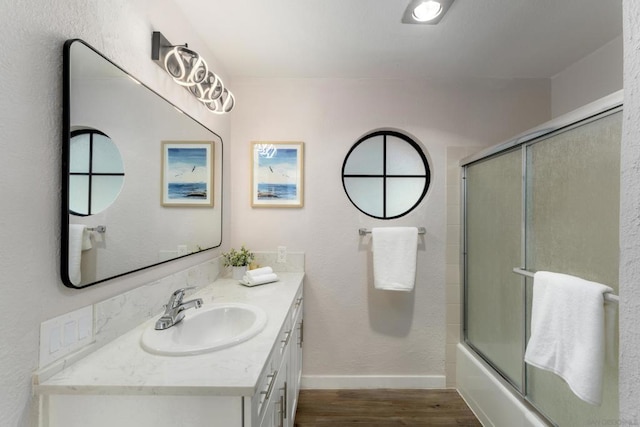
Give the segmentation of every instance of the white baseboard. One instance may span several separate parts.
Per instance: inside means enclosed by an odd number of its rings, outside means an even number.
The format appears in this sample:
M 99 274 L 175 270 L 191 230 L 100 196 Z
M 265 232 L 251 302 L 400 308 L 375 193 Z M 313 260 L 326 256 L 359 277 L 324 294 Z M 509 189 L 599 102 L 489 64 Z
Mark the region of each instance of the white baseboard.
M 344 376 L 317 375 L 303 375 L 301 381 L 301 389 L 376 389 L 380 388 L 401 389 L 442 389 L 446 387 L 446 377 L 442 375 L 414 376 Z

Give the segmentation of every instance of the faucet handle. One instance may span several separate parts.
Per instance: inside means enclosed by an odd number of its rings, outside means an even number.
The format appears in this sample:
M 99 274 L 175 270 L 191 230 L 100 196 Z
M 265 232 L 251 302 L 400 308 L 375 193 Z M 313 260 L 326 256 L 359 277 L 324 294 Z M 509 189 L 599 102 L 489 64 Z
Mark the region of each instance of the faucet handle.
M 174 308 L 181 304 L 184 296 L 187 290 L 189 290 L 196 289 L 195 285 L 190 287 L 186 287 L 178 289 L 174 291 L 170 299 L 170 301 L 168 305 L 172 308 Z

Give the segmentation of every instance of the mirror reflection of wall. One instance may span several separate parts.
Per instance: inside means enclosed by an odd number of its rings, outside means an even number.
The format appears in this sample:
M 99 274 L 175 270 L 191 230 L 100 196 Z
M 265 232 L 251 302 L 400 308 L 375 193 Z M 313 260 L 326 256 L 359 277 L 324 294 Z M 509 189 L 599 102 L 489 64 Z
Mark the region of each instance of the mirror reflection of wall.
M 222 142 L 221 138 L 132 77 L 81 40 L 70 40 L 65 45 L 65 112 L 63 149 L 63 202 L 61 278 L 67 287 L 82 288 L 161 263 L 219 246 L 222 241 Z M 191 206 L 163 206 L 161 202 L 162 186 L 162 141 L 208 141 L 212 148 L 211 204 Z M 77 230 L 78 226 L 90 228 L 106 226 L 106 233 L 89 232 L 90 248 L 77 253 L 70 243 L 71 229 Z M 80 280 L 72 281 L 69 263 L 75 257 L 79 262 Z
M 412 211 L 423 199 L 429 187 L 431 176 L 428 161 L 419 144 L 407 135 L 396 131 L 385 130 L 369 133 L 354 144 L 345 158 L 342 171 L 343 186 L 347 196 L 357 209 L 369 216 L 380 219 L 392 219 L 401 217 Z

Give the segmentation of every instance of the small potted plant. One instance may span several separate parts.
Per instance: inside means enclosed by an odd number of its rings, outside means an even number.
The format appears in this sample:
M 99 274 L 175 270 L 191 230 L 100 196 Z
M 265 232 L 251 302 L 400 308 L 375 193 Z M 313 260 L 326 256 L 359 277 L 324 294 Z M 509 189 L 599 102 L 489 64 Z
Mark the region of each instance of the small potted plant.
M 247 270 L 248 266 L 254 258 L 255 256 L 252 252 L 248 250 L 242 245 L 238 251 L 233 248 L 231 248 L 229 252 L 226 252 L 222 254 L 224 261 L 224 267 L 231 266 L 232 268 L 232 277 L 237 280 L 241 280 Z

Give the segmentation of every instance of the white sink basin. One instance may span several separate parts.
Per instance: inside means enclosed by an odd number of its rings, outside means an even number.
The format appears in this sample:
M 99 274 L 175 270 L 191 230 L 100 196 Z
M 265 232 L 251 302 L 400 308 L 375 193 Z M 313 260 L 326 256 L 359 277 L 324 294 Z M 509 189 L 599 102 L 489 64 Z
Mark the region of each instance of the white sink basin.
M 144 331 L 141 338 L 141 346 L 148 352 L 159 355 L 182 356 L 199 354 L 227 348 L 248 340 L 263 330 L 267 321 L 266 313 L 260 308 L 251 305 L 236 303 L 225 303 L 223 304 L 210 304 L 199 309 L 190 309 L 185 312 L 185 317 L 180 323 L 165 330 L 155 330 L 153 325 Z

